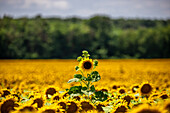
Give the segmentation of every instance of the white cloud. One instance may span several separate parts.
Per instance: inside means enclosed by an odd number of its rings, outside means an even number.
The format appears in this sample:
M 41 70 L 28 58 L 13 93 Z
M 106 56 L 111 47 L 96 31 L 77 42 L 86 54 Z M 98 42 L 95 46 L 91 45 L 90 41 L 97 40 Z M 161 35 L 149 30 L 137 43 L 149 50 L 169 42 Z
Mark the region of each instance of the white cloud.
M 0 15 L 7 14 L 15 15 L 19 16 L 24 15 L 32 16 L 36 14 L 41 14 L 45 16 L 55 15 L 64 17 L 67 16 L 78 15 L 76 16 L 86 17 L 97 14 L 105 14 L 114 17 L 138 17 L 159 18 L 170 18 L 170 12 L 169 14 L 170 8 L 170 0 L 142 0 L 144 1 L 138 0 L 88 0 L 0 0 Z
M 65 0 L 7 0 L 7 4 L 8 3 L 12 5 L 16 5 L 15 6 L 25 9 L 23 8 L 32 8 L 32 6 L 36 6 L 34 7 L 45 9 L 43 8 L 48 9 L 54 9 L 52 8 L 57 9 L 63 9 L 61 10 L 68 9 L 69 7 L 69 5 L 67 1 Z M 22 3 L 22 4 L 21 6 L 17 6 L 18 3 Z

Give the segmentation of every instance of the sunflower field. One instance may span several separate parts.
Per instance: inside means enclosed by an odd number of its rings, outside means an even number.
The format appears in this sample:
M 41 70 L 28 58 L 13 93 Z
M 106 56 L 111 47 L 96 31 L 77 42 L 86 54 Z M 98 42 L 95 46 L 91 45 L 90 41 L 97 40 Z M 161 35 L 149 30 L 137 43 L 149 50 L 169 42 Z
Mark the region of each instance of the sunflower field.
M 87 51 L 84 51 L 82 55 L 77 58 L 77 60 L 5 60 L 0 60 L 0 109 L 1 113 L 33 113 L 54 113 L 58 112 L 65 113 L 170 113 L 170 59 L 137 59 L 129 60 L 131 59 L 123 60 L 97 60 L 91 58 Z

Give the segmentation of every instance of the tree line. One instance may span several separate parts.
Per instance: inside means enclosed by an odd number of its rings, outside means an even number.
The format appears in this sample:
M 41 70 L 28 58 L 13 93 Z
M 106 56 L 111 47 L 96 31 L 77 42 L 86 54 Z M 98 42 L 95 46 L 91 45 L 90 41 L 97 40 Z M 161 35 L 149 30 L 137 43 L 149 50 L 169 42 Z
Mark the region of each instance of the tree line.
M 81 50 L 88 50 L 92 58 L 104 58 L 108 59 L 115 58 L 170 58 L 170 19 L 165 20 L 137 19 L 125 19 L 123 18 L 115 19 L 105 16 L 97 15 L 87 19 L 77 18 L 78 17 L 63 18 L 42 18 L 41 16 L 37 16 L 33 18 L 29 18 L 25 17 L 15 19 L 9 16 L 5 16 L 0 19 L 0 59 L 75 59 L 77 55 L 81 54 Z

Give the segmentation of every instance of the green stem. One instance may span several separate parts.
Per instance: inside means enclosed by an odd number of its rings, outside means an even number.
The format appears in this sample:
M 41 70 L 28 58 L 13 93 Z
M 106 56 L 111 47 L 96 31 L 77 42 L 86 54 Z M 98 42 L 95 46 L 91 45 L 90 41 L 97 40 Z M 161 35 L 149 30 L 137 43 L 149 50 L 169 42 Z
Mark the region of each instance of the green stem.
M 80 70 L 80 71 L 84 77 L 84 75 L 83 72 Z
M 84 78 L 84 75 L 82 71 L 80 69 L 80 71 L 82 74 Z M 84 84 L 85 82 L 86 85 L 87 87 L 87 83 L 86 82 L 82 80 Z
M 87 87 L 87 83 L 86 82 L 82 80 L 82 82 L 86 84 Z
M 88 90 L 87 88 L 88 94 L 88 100 L 89 98 L 90 86 L 90 82 L 89 80 L 87 86 Z
M 82 84 L 80 80 L 80 82 L 82 88 Z

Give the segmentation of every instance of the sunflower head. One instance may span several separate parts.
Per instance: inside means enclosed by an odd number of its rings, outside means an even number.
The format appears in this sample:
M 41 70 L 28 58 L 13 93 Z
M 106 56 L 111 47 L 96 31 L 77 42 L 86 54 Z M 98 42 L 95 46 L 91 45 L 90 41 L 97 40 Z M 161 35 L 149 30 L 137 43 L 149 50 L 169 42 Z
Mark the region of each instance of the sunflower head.
M 112 88 L 113 89 L 115 90 L 119 87 L 117 85 L 113 85 Z
M 73 100 L 72 102 L 68 102 L 68 104 L 69 104 L 67 109 L 67 113 L 75 113 L 78 109 L 77 102 L 76 104 Z
M 81 103 L 81 107 L 83 111 L 93 110 L 94 107 L 88 102 L 84 101 L 82 102 Z
M 7 99 L 9 100 L 5 100 L 3 103 L 2 105 L 1 103 L 1 112 L 3 113 L 7 112 L 8 113 L 13 110 L 15 110 L 14 107 L 18 107 L 19 105 L 15 103 L 16 102 L 12 99 Z
M 72 98 L 76 100 L 74 101 L 80 101 L 81 98 L 79 96 L 75 96 Z
M 130 103 L 132 99 L 133 101 L 133 99 L 132 95 L 125 95 L 123 98 L 123 100 L 125 100 L 129 106 Z
M 164 111 L 161 107 L 154 106 L 150 106 L 147 104 L 143 104 L 141 105 L 140 105 L 136 107 L 134 107 L 136 108 L 131 111 L 133 113 L 165 113 L 165 109 Z
M 92 59 L 86 58 L 85 58 L 81 60 L 79 64 L 79 68 L 81 69 L 78 69 L 85 73 L 90 73 L 93 69 L 94 65 L 93 67 L 93 63 Z
M 21 112 L 26 112 L 26 111 L 30 112 L 35 111 L 34 107 L 30 106 L 26 106 L 19 110 Z
M 120 94 L 122 94 L 126 93 L 126 88 L 124 87 L 120 87 L 118 90 L 119 95 Z
M 54 96 L 53 100 L 59 100 L 61 98 L 57 95 L 55 96 Z
M 51 98 L 49 96 L 49 95 L 53 96 L 55 94 L 59 92 L 57 90 L 58 88 L 54 86 L 48 86 L 45 90 L 45 94 L 47 99 Z
M 105 105 L 101 103 L 100 103 L 96 105 L 96 108 L 98 112 L 104 112 L 103 108 L 101 107 L 105 107 Z
M 11 91 L 5 90 L 3 90 L 3 93 L 1 97 L 4 97 L 12 93 L 9 92 Z
M 56 113 L 54 109 L 46 109 L 46 110 L 41 113 Z
M 164 93 L 165 94 L 160 95 L 160 98 L 165 99 L 169 98 L 168 97 L 168 94 Z
M 58 104 L 59 105 L 61 109 L 66 110 L 67 105 L 65 101 L 63 100 L 64 101 L 59 101 Z
M 147 83 L 144 83 L 141 85 L 140 92 L 142 95 L 149 95 L 152 91 L 153 89 L 151 84 Z
M 165 102 L 164 109 L 168 111 L 170 111 L 170 100 L 169 100 Z
M 128 108 L 124 105 L 121 105 L 117 106 L 117 107 L 114 113 L 121 113 L 119 112 L 123 113 L 127 112 Z
M 42 98 L 38 98 L 34 99 L 34 100 L 32 104 L 33 106 L 36 102 L 37 104 L 38 109 L 39 108 L 43 107 L 44 102 Z

